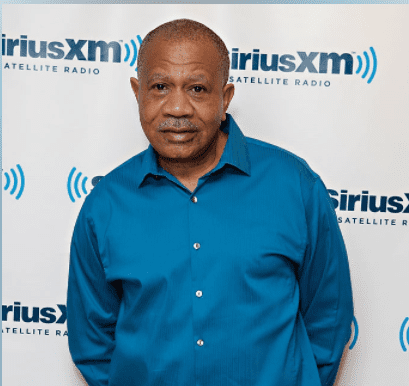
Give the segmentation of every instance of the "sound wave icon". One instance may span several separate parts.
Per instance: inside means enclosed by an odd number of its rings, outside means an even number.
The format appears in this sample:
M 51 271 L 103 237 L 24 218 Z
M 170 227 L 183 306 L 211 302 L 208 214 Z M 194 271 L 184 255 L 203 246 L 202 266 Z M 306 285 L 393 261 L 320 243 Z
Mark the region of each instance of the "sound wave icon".
M 377 69 L 377 57 L 375 51 L 372 46 L 371 48 L 370 46 L 370 51 L 372 55 L 372 70 L 371 74 L 368 79 L 367 82 L 369 84 L 371 83 L 376 73 Z M 371 66 L 370 59 L 368 54 L 365 50 L 363 54 L 364 55 L 366 67 L 361 76 L 364 80 L 368 74 L 370 70 Z M 363 67 L 363 61 L 360 55 L 357 55 L 358 63 L 358 67 L 355 74 L 359 74 Z
M 133 48 L 133 55 L 131 60 L 129 64 L 132 68 L 134 66 L 137 59 L 138 51 L 137 45 L 136 44 L 134 40 L 132 38 L 131 43 L 131 44 Z M 126 62 L 130 59 L 131 55 L 131 50 L 128 44 L 127 43 L 125 44 L 126 54 L 124 61 Z M 137 35 L 137 39 L 140 45 L 142 44 L 142 40 L 140 36 L 141 35 Z M 137 71 L 137 67 L 135 67 L 135 71 Z
M 19 177 L 14 169 L 10 170 L 12 176 L 13 184 L 9 194 L 13 195 L 16 192 L 19 180 L 20 180 L 20 187 L 15 197 L 18 200 L 21 196 L 24 190 L 25 184 L 25 179 L 23 171 L 20 165 L 18 164 L 17 163 L 16 167 L 19 173 Z M 6 183 L 4 187 L 4 190 L 8 190 L 11 184 L 11 179 L 8 173 L 6 171 L 4 174 L 6 179 Z
M 72 202 L 76 202 L 74 196 L 72 192 L 71 183 L 76 169 L 77 168 L 73 167 L 70 172 L 68 177 L 67 188 L 69 197 Z M 82 176 L 82 172 L 79 172 L 75 178 L 73 184 L 74 191 L 77 197 L 81 199 L 80 189 L 79 191 L 80 180 Z M 84 194 L 87 195 L 88 193 L 85 186 L 88 179 L 88 177 L 83 177 L 81 184 L 81 187 Z
M 359 331 L 357 320 L 356 319 L 354 315 L 353 319 L 354 329 L 353 336 L 354 336 L 352 341 L 349 347 L 350 350 L 352 350 L 356 343 L 358 339 Z
M 400 343 L 403 350 L 405 352 L 408 350 L 409 346 L 409 325 L 406 331 L 406 335 L 404 332 L 405 330 L 406 324 L 408 324 L 409 318 L 409 317 L 406 317 L 403 322 L 401 326 L 400 331 L 399 337 L 400 339 Z M 408 349 L 406 346 L 407 343 L 408 347 Z M 405 338 L 406 340 L 406 345 L 405 343 Z

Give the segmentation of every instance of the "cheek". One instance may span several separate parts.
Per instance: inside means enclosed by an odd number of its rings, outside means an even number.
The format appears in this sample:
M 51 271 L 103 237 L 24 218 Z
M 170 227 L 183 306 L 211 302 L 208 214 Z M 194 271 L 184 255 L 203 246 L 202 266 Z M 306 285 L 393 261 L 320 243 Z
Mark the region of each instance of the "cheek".
M 212 117 L 212 121 L 216 123 L 214 124 L 220 125 L 223 115 L 223 102 L 222 100 L 218 100 L 212 105 L 212 109 L 210 114 L 208 115 Z
M 217 98 L 212 100 L 205 103 L 195 105 L 195 107 L 196 111 L 201 112 L 202 112 L 202 115 L 206 116 L 208 121 L 217 121 L 219 116 L 220 117 L 221 117 L 223 113 L 223 100 L 219 98 Z
M 214 107 L 215 111 L 217 112 L 216 114 L 221 116 L 223 113 L 223 99 L 221 95 L 215 102 Z
M 140 117 L 141 123 L 143 123 L 145 125 L 151 125 L 157 116 L 158 115 L 150 105 L 144 105 L 143 108 L 140 109 Z
M 217 117 L 216 119 L 220 121 L 221 121 L 223 114 L 223 106 L 222 101 L 218 106 Z
M 145 94 L 141 99 L 139 105 L 139 110 L 140 116 L 142 121 L 150 122 L 154 120 L 159 114 L 161 107 L 161 102 L 148 97 Z

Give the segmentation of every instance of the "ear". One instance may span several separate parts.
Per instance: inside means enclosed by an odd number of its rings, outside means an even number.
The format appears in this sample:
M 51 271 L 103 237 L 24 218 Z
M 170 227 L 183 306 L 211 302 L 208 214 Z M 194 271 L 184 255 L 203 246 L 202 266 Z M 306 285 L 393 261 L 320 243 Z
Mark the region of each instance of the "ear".
M 131 86 L 135 95 L 137 101 L 139 104 L 139 90 L 140 86 L 139 84 L 139 80 L 133 77 L 131 77 L 130 80 Z
M 229 83 L 231 84 L 226 84 L 223 88 L 223 112 L 222 121 L 225 121 L 227 117 L 226 116 L 226 112 L 232 99 L 234 95 L 234 84 Z

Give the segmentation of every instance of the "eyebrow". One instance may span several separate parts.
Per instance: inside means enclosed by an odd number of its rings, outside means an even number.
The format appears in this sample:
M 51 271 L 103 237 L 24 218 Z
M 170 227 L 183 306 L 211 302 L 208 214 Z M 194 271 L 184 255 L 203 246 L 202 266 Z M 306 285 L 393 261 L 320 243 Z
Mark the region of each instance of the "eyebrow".
M 148 77 L 148 82 L 151 82 L 155 80 L 170 80 L 171 78 L 171 76 L 163 74 L 164 73 L 155 73 Z M 202 81 L 208 83 L 210 83 L 207 77 L 203 74 L 199 74 L 195 75 L 188 75 L 186 78 L 189 80 L 198 81 Z

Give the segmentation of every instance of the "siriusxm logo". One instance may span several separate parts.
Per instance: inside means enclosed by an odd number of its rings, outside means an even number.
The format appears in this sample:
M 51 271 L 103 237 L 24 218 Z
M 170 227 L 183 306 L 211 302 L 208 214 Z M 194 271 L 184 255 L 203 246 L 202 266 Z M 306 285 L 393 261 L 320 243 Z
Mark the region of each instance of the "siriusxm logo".
M 372 71 L 370 75 L 369 74 L 369 72 L 371 68 L 371 61 L 367 52 L 365 50 L 363 54 L 365 59 L 365 67 L 364 71 L 363 68 L 363 63 L 360 55 L 357 55 L 358 65 L 358 67 L 355 74 L 359 74 L 361 70 L 363 70 L 363 72 L 361 76 L 361 78 L 365 79 L 367 75 L 369 75 L 367 82 L 368 84 L 371 83 L 376 73 L 377 67 L 377 57 L 373 47 L 370 47 L 370 51 L 372 56 Z
M 97 61 L 99 52 L 99 62 L 107 62 L 111 59 L 112 62 L 117 63 L 121 62 L 122 47 L 121 46 L 122 40 L 108 42 L 101 40 L 97 41 L 91 40 L 83 40 L 65 39 L 65 42 L 55 41 L 42 41 L 28 40 L 27 35 L 21 35 L 19 39 L 6 38 L 6 34 L 2 34 L 2 56 L 15 56 L 37 58 L 43 58 L 71 60 L 75 59 L 83 61 Z M 129 63 L 132 68 L 135 65 L 138 53 L 138 48 L 135 40 L 131 39 L 130 44 L 124 43 L 126 51 L 124 61 Z M 142 42 L 140 35 L 136 35 L 137 40 L 140 46 Z
M 336 190 L 328 189 L 330 195 L 335 209 L 342 211 L 352 211 L 359 210 L 362 212 L 379 212 L 383 213 L 387 212 L 394 213 L 409 213 L 409 193 L 404 193 L 404 196 L 383 196 L 369 195 L 369 191 L 363 190 L 361 194 L 348 194 L 348 190 L 341 190 L 339 194 Z
M 409 348 L 409 317 L 405 317 L 403 321 L 400 328 L 399 333 L 399 339 L 401 347 L 404 352 L 407 352 Z M 351 331 L 351 336 L 352 340 L 350 346 L 349 344 L 349 348 L 351 351 L 354 347 L 358 339 L 359 333 L 358 323 L 357 320 L 354 315 L 353 320 L 353 325 L 354 327 L 352 333 Z
M 130 59 L 131 55 L 131 51 L 129 45 L 126 43 L 125 42 L 126 55 L 124 59 L 125 62 L 128 62 L 129 59 L 130 61 L 130 63 L 129 63 L 130 67 L 133 67 L 135 64 L 137 59 L 138 51 L 137 45 L 133 39 L 131 39 L 131 45 L 133 49 L 133 52 L 132 59 Z M 142 44 L 142 40 L 140 36 L 141 35 L 137 35 L 137 39 L 140 45 Z M 137 67 L 135 67 L 135 71 L 137 71 Z
M 24 190 L 25 184 L 25 177 L 22 169 L 20 165 L 18 163 L 16 166 L 18 173 L 17 175 L 16 171 L 12 168 L 11 170 L 10 168 L 11 178 L 9 174 L 10 173 L 4 172 L 4 175 L 6 179 L 6 183 L 4 187 L 5 192 L 6 191 L 10 188 L 10 195 L 14 195 L 15 193 L 15 198 L 18 200 L 21 196 Z M 20 185 L 19 187 L 18 189 L 18 185 Z
M 6 34 L 2 34 L 2 56 L 15 56 L 37 58 L 43 58 L 71 60 L 76 59 L 82 61 L 87 61 L 96 62 L 98 57 L 100 62 L 107 62 L 110 60 L 114 63 L 121 63 L 121 47 L 120 43 L 115 41 L 107 42 L 103 41 L 85 40 L 80 39 L 76 41 L 73 39 L 65 39 L 65 42 L 55 41 L 44 41 L 28 40 L 27 35 L 21 35 L 19 39 L 11 39 L 6 37 Z
M 50 307 L 39 308 L 41 307 L 33 307 L 21 306 L 21 302 L 14 302 L 14 305 L 2 305 L 2 322 L 8 321 L 9 314 L 13 315 L 12 316 L 12 321 L 16 322 L 35 323 L 44 323 L 48 324 L 52 323 L 63 324 L 66 322 L 66 305 L 57 304 L 59 315 L 57 313 L 57 309 Z
M 306 52 L 298 51 L 298 60 L 295 56 L 288 54 L 283 55 L 273 54 L 269 55 L 265 54 L 260 54 L 260 49 L 253 49 L 253 53 L 239 53 L 239 48 L 233 48 L 231 58 L 231 70 L 246 70 L 250 69 L 254 71 L 262 71 L 303 72 L 306 70 L 311 73 L 328 73 L 328 63 L 330 59 L 332 63 L 331 74 L 340 74 L 341 62 L 344 61 L 344 74 L 351 75 L 353 70 L 353 56 L 347 53 L 340 55 L 336 53 L 324 53 L 312 52 L 308 54 Z M 313 62 L 319 54 L 318 70 Z M 250 62 L 251 66 L 247 66 L 247 62 Z
M 353 349 L 358 339 L 359 333 L 359 329 L 357 320 L 354 315 L 353 318 L 353 324 L 354 328 L 352 333 L 352 337 L 353 337 L 350 345 L 349 348 L 351 350 Z
M 409 317 L 406 317 L 403 322 L 400 329 L 399 337 L 401 346 L 404 352 L 405 352 L 409 349 L 405 346 L 408 346 L 409 348 Z M 405 332 L 405 327 L 406 329 L 406 335 Z M 405 342 L 406 340 L 406 344 Z
M 75 198 L 74 193 L 78 198 L 82 198 L 81 197 L 80 187 L 84 195 L 87 195 L 88 193 L 86 189 L 86 183 L 89 177 L 82 176 L 82 172 L 78 172 L 74 178 L 75 173 L 77 168 L 73 167 L 70 172 L 68 178 L 67 185 L 67 189 L 69 197 L 72 202 L 75 202 Z M 95 176 L 91 182 L 93 187 L 95 187 L 99 181 L 104 177 L 102 176 Z
M 352 55 L 348 53 L 339 54 L 334 52 L 330 53 L 322 52 L 311 52 L 297 51 L 297 56 L 290 54 L 278 55 L 280 54 L 270 54 L 260 53 L 260 49 L 255 49 L 250 53 L 244 52 L 239 52 L 239 48 L 233 48 L 231 55 L 231 70 L 271 71 L 290 72 L 302 73 L 306 71 L 310 73 L 331 74 L 341 74 L 341 64 L 343 64 L 343 74 L 348 75 L 353 74 L 353 64 L 354 60 Z M 372 57 L 372 65 L 367 51 L 363 52 L 366 62 L 361 78 L 366 78 L 372 66 L 372 71 L 368 79 L 367 83 L 371 83 L 375 75 L 377 67 L 377 59 L 374 48 L 370 46 L 370 50 Z M 362 57 L 358 54 L 357 59 L 359 63 L 356 73 L 359 74 L 363 67 Z

